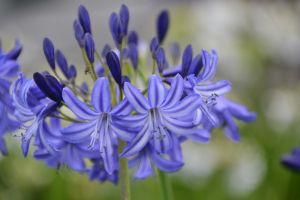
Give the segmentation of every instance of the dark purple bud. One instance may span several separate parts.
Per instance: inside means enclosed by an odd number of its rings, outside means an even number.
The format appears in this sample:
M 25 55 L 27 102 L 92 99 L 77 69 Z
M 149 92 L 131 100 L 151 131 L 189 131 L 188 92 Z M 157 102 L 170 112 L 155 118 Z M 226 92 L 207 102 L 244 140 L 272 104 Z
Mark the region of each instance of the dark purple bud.
M 111 50 L 110 46 L 107 44 L 106 43 L 102 50 L 102 55 L 101 53 L 102 57 L 106 57 L 107 53 Z
M 127 42 L 127 44 L 135 43 L 133 44 L 138 45 L 138 37 L 137 33 L 133 30 L 131 30 L 128 34 L 127 39 L 128 37 Z
M 118 44 L 122 44 L 124 33 L 125 35 L 125 25 L 124 21 L 120 16 L 116 16 L 113 21 L 113 31 L 116 37 Z
M 113 12 L 110 16 L 109 21 L 109 25 L 112 35 L 113 38 L 115 43 L 116 47 L 119 48 L 119 45 L 115 34 L 113 30 L 113 23 L 114 19 L 117 15 L 117 14 Z
M 76 69 L 74 65 L 71 65 L 68 70 L 68 75 L 69 79 L 74 78 L 76 78 L 77 74 L 77 73 Z
M 117 55 L 114 51 L 110 51 L 106 56 L 106 61 L 110 70 L 111 73 L 114 79 L 119 86 L 121 86 L 121 72 L 119 59 Z
M 158 38 L 157 37 L 153 37 L 150 43 L 150 50 L 152 53 L 156 51 L 158 49 L 159 45 Z
M 63 89 L 59 82 L 58 82 L 56 78 L 51 75 L 44 75 L 43 73 L 37 72 L 35 74 L 34 72 L 33 78 L 35 82 L 38 87 L 44 94 L 46 96 L 52 100 L 58 102 L 63 101 L 62 96 L 62 89 Z
M 129 55 L 132 65 L 135 70 L 138 68 L 138 52 L 137 45 L 133 43 L 131 43 L 127 46 L 129 46 Z
M 75 37 L 78 43 L 81 48 L 84 46 L 84 34 L 85 34 L 83 29 L 81 25 L 78 20 L 75 20 L 74 23 L 74 29 Z
M 127 47 L 123 47 L 125 48 L 122 48 L 122 58 L 124 59 L 128 59 L 129 57 L 129 49 Z
M 51 69 L 55 70 L 55 61 L 54 48 L 53 44 L 48 38 L 44 38 L 43 43 L 43 48 L 45 56 L 49 65 L 50 65 Z
M 156 60 L 159 72 L 160 73 L 162 73 L 164 69 L 165 63 L 165 52 L 163 47 L 159 47 L 156 52 Z
M 88 33 L 92 34 L 91 30 L 90 19 L 89 14 L 87 10 L 84 6 L 80 5 L 78 8 L 78 18 L 81 25 L 84 31 L 84 33 Z
M 129 21 L 130 16 L 129 15 L 129 11 L 126 5 L 123 4 L 120 9 L 119 13 L 120 17 L 124 20 L 124 35 L 127 35 L 127 33 Z
M 177 63 L 180 56 L 180 47 L 178 43 L 176 42 L 172 42 L 170 45 L 170 50 L 172 58 L 174 63 Z
M 67 79 L 68 77 L 69 79 L 68 74 L 68 66 L 67 61 L 65 57 L 60 50 L 57 50 L 56 53 L 56 61 L 61 70 Z
M 82 94 L 87 95 L 88 95 L 89 88 L 87 83 L 86 82 L 82 82 L 81 87 L 82 89 L 80 91 Z
M 17 39 L 16 42 L 16 43 L 14 47 L 7 55 L 6 59 L 9 60 L 16 60 L 19 56 L 22 50 L 22 46 L 18 41 Z
M 183 54 L 182 61 L 182 74 L 181 74 L 184 79 L 186 77 L 189 70 L 189 66 L 190 67 L 193 55 L 193 50 L 191 45 L 189 44 L 185 49 Z
M 93 38 L 91 34 L 87 33 L 86 32 L 84 39 L 84 47 L 86 52 L 87 58 L 88 58 L 90 63 L 94 63 L 94 55 L 95 47 Z
M 187 76 L 193 74 L 197 77 L 203 66 L 202 59 L 202 55 L 201 53 L 197 55 L 193 60 L 188 71 Z
M 165 37 L 168 30 L 169 22 L 169 14 L 167 10 L 162 10 L 157 19 L 157 23 L 156 26 L 157 30 L 155 31 L 157 31 L 157 35 L 159 43 L 160 44 L 162 43 Z
M 128 76 L 124 75 L 122 77 L 122 83 L 121 81 L 122 84 L 121 85 L 123 89 L 125 83 L 127 82 L 131 83 L 130 78 Z

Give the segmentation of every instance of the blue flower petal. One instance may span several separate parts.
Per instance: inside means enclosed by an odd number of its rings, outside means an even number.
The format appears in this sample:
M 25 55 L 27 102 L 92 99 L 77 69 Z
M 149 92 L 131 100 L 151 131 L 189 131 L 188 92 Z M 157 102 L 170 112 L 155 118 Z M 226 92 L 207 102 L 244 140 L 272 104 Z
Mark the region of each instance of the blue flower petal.
M 195 86 L 195 88 L 196 92 L 204 96 L 211 96 L 215 94 L 219 95 L 223 95 L 230 91 L 231 87 L 231 83 L 229 81 L 225 80 L 220 80 L 216 82 L 211 84 L 203 85 L 199 85 Z
M 152 152 L 151 155 L 152 160 L 155 166 L 159 169 L 165 172 L 170 173 L 175 172 L 179 170 L 183 167 L 184 164 L 181 162 L 173 161 L 165 159 L 161 157 L 154 152 Z
M 128 101 L 126 97 L 122 100 L 122 101 L 115 106 L 110 112 L 109 110 L 109 115 L 118 116 L 124 116 L 128 115 L 132 112 L 133 108 L 129 102 Z
M 135 88 L 131 83 L 125 83 L 124 88 L 124 92 L 126 96 L 127 99 L 136 111 L 141 114 L 146 114 L 151 108 L 148 102 L 139 89 Z
M 163 107 L 163 109 L 167 109 L 172 107 L 179 102 L 182 96 L 184 88 L 183 85 L 183 78 L 180 76 L 182 75 L 177 74 L 172 81 L 170 89 L 161 107 Z
M 206 104 L 202 104 L 201 106 L 200 104 L 200 109 L 207 117 L 213 125 L 213 126 L 217 127 L 219 124 L 219 120 L 217 116 L 209 110 L 207 105 Z
M 200 95 L 196 94 L 193 94 L 186 97 L 182 100 L 175 106 L 171 107 L 173 108 L 165 109 L 164 108 L 163 113 L 171 117 L 177 118 L 189 115 L 193 112 L 203 103 L 201 100 Z
M 111 93 L 110 93 L 108 80 L 106 78 L 102 77 L 103 78 L 98 78 L 94 85 L 91 96 L 91 103 L 94 108 L 100 113 L 106 113 L 110 110 L 111 106 Z
M 165 88 L 163 84 L 160 76 L 156 75 L 151 75 L 149 79 L 148 90 L 148 99 L 149 103 L 152 108 L 159 107 L 163 103 L 165 96 Z
M 65 128 L 61 130 L 62 135 L 65 140 L 71 143 L 76 143 L 81 142 L 88 138 L 93 132 L 94 130 L 96 125 L 96 121 L 91 121 L 93 122 L 86 123 L 82 123 L 72 124 Z
M 83 102 L 81 101 L 76 97 L 72 91 L 67 88 L 64 88 L 63 91 L 63 95 L 62 95 L 64 100 L 67 105 L 72 111 L 75 115 L 82 119 L 89 120 L 93 120 L 100 114 L 98 113 L 97 113 L 90 108 Z
M 150 138 L 150 133 L 148 121 L 143 128 L 132 141 L 132 142 L 125 147 L 122 154 L 119 156 L 126 158 L 134 155 L 140 151 L 148 142 Z
M 196 126 L 191 122 L 184 122 L 177 119 L 174 119 L 166 115 L 163 115 L 164 123 L 168 130 L 172 132 L 173 133 L 181 135 L 192 134 L 196 132 L 197 130 L 197 126 Z

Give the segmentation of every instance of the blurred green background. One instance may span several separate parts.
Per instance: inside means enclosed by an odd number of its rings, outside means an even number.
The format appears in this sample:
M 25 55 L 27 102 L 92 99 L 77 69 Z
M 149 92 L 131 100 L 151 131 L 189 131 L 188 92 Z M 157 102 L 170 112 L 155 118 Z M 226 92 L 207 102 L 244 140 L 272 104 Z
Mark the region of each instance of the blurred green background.
M 222 79 L 229 80 L 232 84 L 232 90 L 226 97 L 242 104 L 258 114 L 258 119 L 252 124 L 239 123 L 242 142 L 236 144 L 228 140 L 220 129 L 213 130 L 210 144 L 183 143 L 183 148 L 185 165 L 182 170 L 171 175 L 175 199 L 204 200 L 218 199 L 225 200 L 229 199 L 250 200 L 273 200 L 300 199 L 300 175 L 284 168 L 279 161 L 282 155 L 291 151 L 300 141 L 299 108 L 300 92 L 300 25 L 299 21 L 300 9 L 300 2 L 296 1 L 149 1 L 140 1 L 68 0 L 44 1 L 17 0 L 1 1 L 0 2 L 0 33 L 3 48 L 8 51 L 13 45 L 15 37 L 19 37 L 24 47 L 20 59 L 22 70 L 29 78 L 33 72 L 48 69 L 42 48 L 43 37 L 49 37 L 54 43 L 55 47 L 61 49 L 68 59 L 69 64 L 75 64 L 79 75 L 78 82 L 86 79 L 81 53 L 73 34 L 72 24 L 77 15 L 77 8 L 81 3 L 89 10 L 93 34 L 98 50 L 106 43 L 113 44 L 108 25 L 108 19 L 111 12 L 117 12 L 123 2 L 129 7 L 131 17 L 129 26 L 137 31 L 141 40 L 149 41 L 155 34 L 155 23 L 157 12 L 166 7 L 170 10 L 171 24 L 164 46 L 168 49 L 170 41 L 179 41 L 182 51 L 188 43 L 193 45 L 194 54 L 198 54 L 202 48 L 209 50 L 214 47 L 219 55 L 218 71 L 213 80 Z M 65 170 L 57 173 L 55 169 L 49 169 L 41 162 L 35 161 L 31 156 L 35 147 L 31 147 L 28 158 L 23 158 L 20 146 L 20 140 L 8 134 L 5 138 L 9 153 L 6 157 L 0 155 L 0 200 L 55 199 L 120 199 L 120 188 L 108 183 L 89 182 L 87 175 Z M 150 177 L 145 180 L 131 182 L 132 200 L 151 200 L 160 198 L 159 182 Z M 146 58 L 150 60 L 150 52 L 145 52 Z

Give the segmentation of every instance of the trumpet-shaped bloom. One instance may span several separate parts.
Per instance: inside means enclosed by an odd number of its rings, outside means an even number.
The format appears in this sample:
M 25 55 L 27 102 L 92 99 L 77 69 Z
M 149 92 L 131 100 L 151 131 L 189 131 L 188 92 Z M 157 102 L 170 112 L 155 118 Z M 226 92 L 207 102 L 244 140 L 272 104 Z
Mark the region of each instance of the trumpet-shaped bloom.
M 172 142 L 170 132 L 181 135 L 192 134 L 196 132 L 197 128 L 192 122 L 186 122 L 179 119 L 178 118 L 190 115 L 192 113 L 198 108 L 201 103 L 199 100 L 200 95 L 196 94 L 190 95 L 180 101 L 183 93 L 183 80 L 181 76 L 177 75 L 171 84 L 170 90 L 168 92 L 163 84 L 160 76 L 155 75 L 151 75 L 149 80 L 150 82 L 148 88 L 148 100 L 142 95 L 141 91 L 129 83 L 125 83 L 124 90 L 126 97 L 136 112 L 137 112 L 141 115 L 133 115 L 126 117 L 119 118 L 114 122 L 126 128 L 141 127 L 139 132 L 135 138 L 128 144 L 121 155 L 123 157 L 129 157 L 134 155 L 140 151 L 149 141 L 153 144 L 157 153 L 167 153 L 172 147 Z
M 27 155 L 29 146 L 32 136 L 36 135 L 43 124 L 44 119 L 54 111 L 59 105 L 59 103 L 50 100 L 46 100 L 42 103 L 35 97 L 31 91 L 31 88 L 37 94 L 42 93 L 37 87 L 32 84 L 34 84 L 34 80 L 30 78 L 27 79 L 20 73 L 14 84 L 12 96 L 13 96 L 13 101 L 15 105 L 15 109 L 14 114 L 17 119 L 20 122 L 24 124 L 20 127 L 20 128 L 25 130 L 25 134 L 22 135 L 22 149 L 24 157 L 28 156 Z M 43 144 L 47 149 L 51 151 L 52 147 L 48 145 L 46 140 L 44 139 L 43 132 L 41 132 L 41 136 Z M 29 126 L 24 125 L 27 122 L 31 122 Z
M 129 168 L 131 168 L 135 166 L 135 165 L 139 165 L 134 175 L 133 179 L 143 179 L 147 178 L 147 177 L 155 174 L 155 171 L 154 166 L 155 166 L 160 170 L 169 173 L 175 172 L 179 170 L 183 167 L 184 164 L 180 161 L 169 160 L 162 157 L 157 154 L 151 146 L 152 145 L 148 144 L 137 154 L 137 156 L 130 160 L 129 161 Z
M 99 159 L 100 156 L 97 150 L 92 150 L 85 148 L 89 141 L 90 140 L 86 140 L 80 143 L 73 144 L 68 142 L 64 140 L 62 135 L 60 131 L 61 129 L 61 124 L 60 119 L 51 117 L 50 122 L 52 127 L 49 127 L 45 121 L 38 131 L 42 132 L 48 143 L 50 145 L 56 150 L 56 153 L 52 153 L 45 147 L 41 141 L 42 140 L 40 136 L 42 134 L 38 134 L 35 140 L 34 144 L 40 148 L 34 151 L 33 156 L 36 160 L 40 160 L 45 161 L 47 166 L 51 168 L 56 168 L 60 169 L 61 167 L 68 166 L 74 171 L 85 172 L 89 173 L 90 170 L 85 167 L 84 158 Z
M 184 70 L 188 72 L 187 76 L 187 80 L 184 84 L 184 90 L 187 95 L 196 93 L 200 95 L 200 100 L 201 98 L 202 103 L 199 107 L 199 111 L 195 114 L 194 123 L 199 125 L 201 118 L 199 112 L 204 113 L 214 126 L 217 127 L 219 123 L 218 117 L 212 112 L 211 113 L 211 108 L 214 104 L 217 97 L 225 94 L 230 91 L 231 85 L 229 81 L 225 80 L 220 80 L 214 83 L 203 84 L 209 81 L 215 75 L 217 66 L 218 58 L 217 52 L 212 48 L 212 56 L 206 51 L 202 49 L 202 55 L 197 55 L 189 67 Z M 182 73 L 182 67 L 183 66 L 179 65 L 164 71 L 164 76 L 171 76 L 175 73 Z M 165 80 L 166 84 L 171 82 L 173 78 L 166 78 Z M 202 67 L 202 63 L 204 68 L 200 75 L 196 74 L 199 73 Z
M 212 107 L 212 111 L 218 118 L 222 127 L 223 127 L 226 137 L 235 142 L 239 142 L 241 139 L 236 122 L 235 123 L 234 118 L 241 120 L 248 123 L 253 121 L 257 118 L 257 114 L 254 112 L 249 112 L 247 108 L 244 106 L 229 100 L 222 96 L 221 96 L 216 99 L 216 104 Z M 206 117 L 202 120 L 203 126 L 206 130 L 210 131 L 214 128 L 213 127 L 209 120 L 208 121 Z
M 281 163 L 288 168 L 292 170 L 297 171 L 299 172 L 300 170 L 300 147 L 298 146 L 296 147 L 295 147 L 291 153 L 286 155 L 281 158 Z
M 94 85 L 91 96 L 91 102 L 93 109 L 77 98 L 73 92 L 66 88 L 63 91 L 63 98 L 65 102 L 75 115 L 80 119 L 86 121 L 86 123 L 80 123 L 72 124 L 62 130 L 62 134 L 65 140 L 71 143 L 76 143 L 81 142 L 91 137 L 89 148 L 92 149 L 97 141 L 99 144 L 98 149 L 103 159 L 105 168 L 108 173 L 112 174 L 115 168 L 115 163 L 113 157 L 114 151 L 112 143 L 113 136 L 113 132 L 122 139 L 129 141 L 135 136 L 135 132 L 131 132 L 121 129 L 119 126 L 112 123 L 112 119 L 114 115 L 128 115 L 132 111 L 132 107 L 126 99 L 119 103 L 115 108 L 111 110 L 111 94 L 109 88 L 109 84 L 107 78 L 98 78 Z

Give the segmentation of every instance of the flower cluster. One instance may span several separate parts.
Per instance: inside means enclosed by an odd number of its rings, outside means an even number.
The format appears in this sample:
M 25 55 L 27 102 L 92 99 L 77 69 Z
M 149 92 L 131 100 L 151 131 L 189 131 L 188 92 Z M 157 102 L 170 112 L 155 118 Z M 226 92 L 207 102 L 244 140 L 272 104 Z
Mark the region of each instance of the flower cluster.
M 14 48 L 10 52 L 6 53 L 0 48 L 0 152 L 5 155 L 7 152 L 3 139 L 4 133 L 10 133 L 16 130 L 21 124 L 15 119 L 14 114 L 14 106 L 12 103 L 12 96 L 10 95 L 11 79 L 18 73 L 19 69 L 18 58 L 22 50 L 22 46 L 17 38 Z
M 148 70 L 144 65 L 139 56 L 139 49 L 142 42 L 135 31 L 128 29 L 130 16 L 127 6 L 122 5 L 119 14 L 113 12 L 109 19 L 109 27 L 116 47 L 112 50 L 108 44 L 104 46 L 100 54 L 96 50 L 92 33 L 90 19 L 88 12 L 84 6 L 79 6 L 78 17 L 73 23 L 74 34 L 82 53 L 85 66 L 85 73 L 94 83 L 93 87 L 89 87 L 85 81 L 79 85 L 76 81 L 77 72 L 74 65 L 69 66 L 67 60 L 61 51 L 55 48 L 52 42 L 46 37 L 43 42 L 43 47 L 46 59 L 54 75 L 46 71 L 34 73 L 33 78 L 27 78 L 20 72 L 14 84 L 12 93 L 13 101 L 15 106 L 14 115 L 22 125 L 19 127 L 25 131 L 21 136 L 23 153 L 26 158 L 31 140 L 34 136 L 34 145 L 38 147 L 33 153 L 34 159 L 46 161 L 47 166 L 60 169 L 66 166 L 73 170 L 89 174 L 90 180 L 109 181 L 117 184 L 118 180 L 121 160 L 129 158 L 129 167 L 138 166 L 134 178 L 142 179 L 155 174 L 155 167 L 162 171 L 170 173 L 180 170 L 183 166 L 181 143 L 187 140 L 203 143 L 209 143 L 212 129 L 221 125 L 227 137 L 236 142 L 240 141 L 240 136 L 234 118 L 248 122 L 256 120 L 256 114 L 250 112 L 243 106 L 226 99 L 223 95 L 230 91 L 231 83 L 225 80 L 211 81 L 217 71 L 218 53 L 213 49 L 211 54 L 205 50 L 193 57 L 192 45 L 188 45 L 185 49 L 182 56 L 182 61 L 179 65 L 180 55 L 180 48 L 178 43 L 172 43 L 170 47 L 171 59 L 169 59 L 163 45 L 168 31 L 170 20 L 168 11 L 164 10 L 158 14 L 156 26 L 156 35 L 150 42 L 150 51 L 153 62 L 152 74 L 148 75 Z M 2 57 L 0 57 L 0 76 L 10 76 L 15 74 L 18 69 L 8 71 L 7 67 L 2 67 Z M 16 55 L 6 54 L 5 60 L 15 60 Z M 85 164 L 87 158 L 93 163 L 92 168 L 88 169 Z M 64 77 L 57 76 L 56 66 L 57 64 Z M 1 109 L 9 106 L 0 98 Z M 66 114 L 66 110 L 72 111 L 73 116 Z M 168 67 L 171 61 L 173 61 L 175 67 Z M 8 93 L 9 84 L 3 91 Z M 95 64 L 95 54 L 99 62 Z

